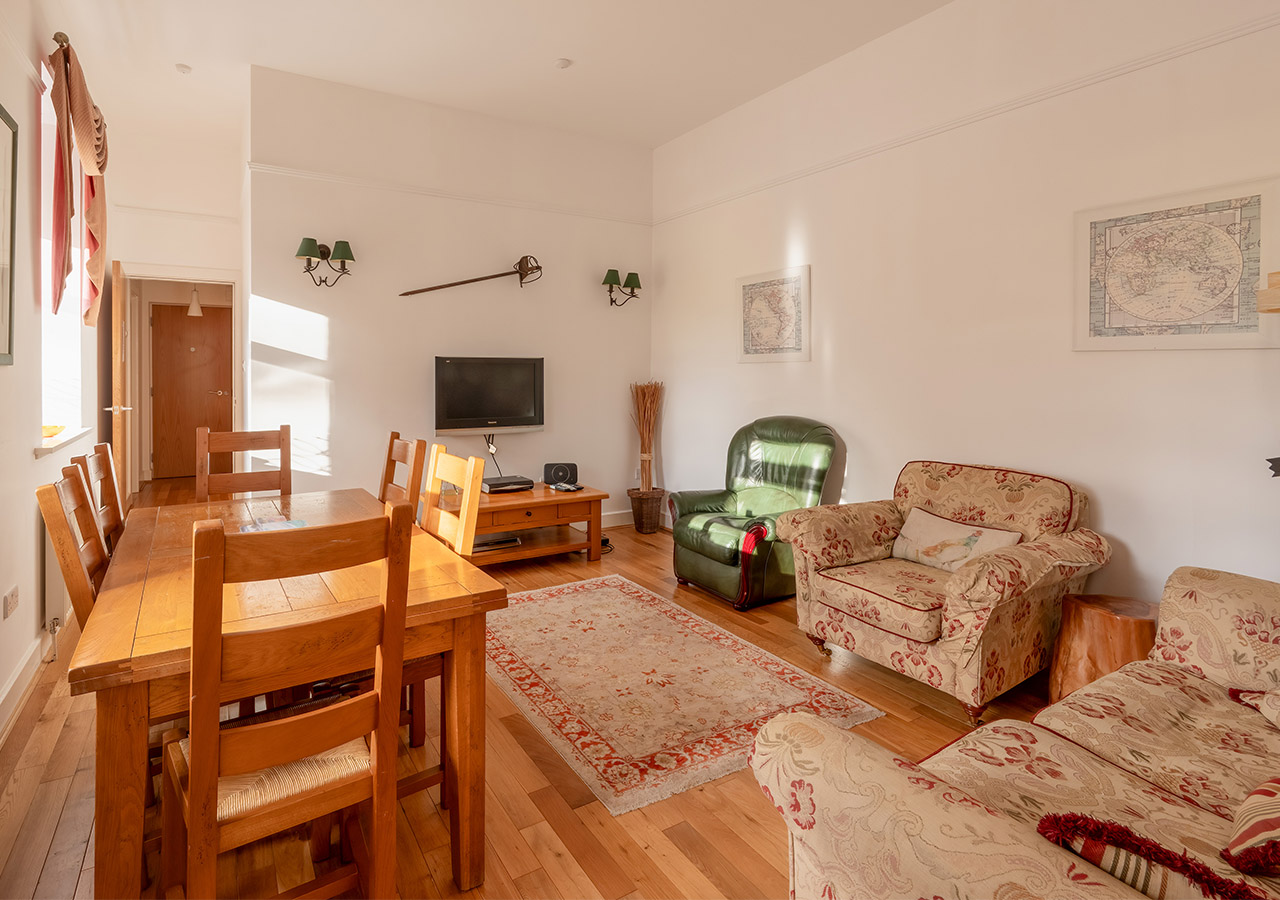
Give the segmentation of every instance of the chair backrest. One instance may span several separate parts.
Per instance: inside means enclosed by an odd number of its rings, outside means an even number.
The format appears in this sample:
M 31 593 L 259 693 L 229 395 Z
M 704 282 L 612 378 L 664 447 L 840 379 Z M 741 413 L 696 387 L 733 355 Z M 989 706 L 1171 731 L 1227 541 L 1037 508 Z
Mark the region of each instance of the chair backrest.
M 62 479 L 37 489 L 38 502 L 80 627 L 84 629 L 96 600 L 97 594 L 108 567 L 109 559 L 104 539 L 82 470 L 78 466 L 70 465 L 61 469 Z
M 995 528 L 1020 532 L 1028 542 L 1044 535 L 1062 534 L 1085 526 L 1088 500 L 1086 493 L 1065 481 L 1053 477 L 997 467 L 917 460 L 906 464 L 897 478 L 893 498 L 904 518 L 913 507 L 920 507 L 937 516 L 958 521 L 979 523 Z
M 218 779 L 306 758 L 368 735 L 371 754 L 370 768 L 304 793 L 307 802 L 320 804 L 327 798 L 373 797 L 375 847 L 370 847 L 375 870 L 389 863 L 394 873 L 394 823 L 390 842 L 376 840 L 386 816 L 395 822 L 397 736 L 413 514 L 412 505 L 404 501 L 386 505 L 383 516 L 341 524 L 262 533 L 228 532 L 220 520 L 196 522 L 193 531 L 192 570 L 193 598 L 190 705 L 188 853 L 218 852 L 220 837 L 216 818 Z M 292 625 L 231 633 L 223 632 L 224 585 L 314 574 L 383 560 L 380 603 Z M 298 715 L 231 729 L 219 728 L 220 704 L 358 670 L 374 667 L 374 690 Z
M 71 462 L 80 467 L 84 474 L 97 519 L 105 539 L 108 553 L 113 553 L 124 530 L 124 507 L 118 485 L 111 445 L 107 443 L 96 444 L 92 454 L 72 458 Z
M 207 502 L 211 494 L 277 490 L 282 494 L 291 494 L 291 449 L 290 426 L 282 425 L 278 431 L 212 432 L 205 426 L 197 427 L 196 450 L 196 482 L 197 502 Z M 213 453 L 244 452 L 275 449 L 280 451 L 280 462 L 278 471 L 266 470 L 233 473 L 211 473 L 209 456 Z
M 478 457 L 461 458 L 447 453 L 444 445 L 432 444 L 423 494 L 423 506 L 420 527 L 442 541 L 456 553 L 463 555 L 471 554 L 473 548 L 484 467 L 484 461 Z M 446 507 L 441 508 L 442 488 L 447 483 L 456 486 L 461 492 L 456 506 L 451 500 Z
M 399 432 L 391 432 L 378 495 L 380 501 L 388 501 L 404 499 L 416 504 L 422 490 L 422 483 L 427 453 L 427 444 L 425 440 L 401 440 Z M 398 462 L 406 467 L 406 479 L 403 486 L 394 481 Z
M 836 446 L 835 434 L 829 426 L 811 419 L 793 416 L 763 417 L 739 429 L 731 440 L 727 454 L 726 488 L 741 493 L 753 489 L 767 489 L 773 500 L 758 491 L 761 508 L 755 514 L 812 506 L 819 503 Z M 794 502 L 788 504 L 784 495 L 789 495 Z

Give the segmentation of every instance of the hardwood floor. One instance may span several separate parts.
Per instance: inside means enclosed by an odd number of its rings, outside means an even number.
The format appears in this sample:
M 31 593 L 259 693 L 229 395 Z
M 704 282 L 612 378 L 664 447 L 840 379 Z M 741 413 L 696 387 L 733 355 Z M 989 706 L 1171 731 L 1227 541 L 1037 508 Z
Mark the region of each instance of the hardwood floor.
M 492 683 L 487 693 L 487 882 L 466 896 L 503 898 L 785 898 L 788 890 L 786 830 L 747 769 L 615 818 Z M 0 746 L 0 898 L 92 897 L 93 854 L 94 708 L 92 695 L 71 698 L 65 672 L 79 632 L 70 627 L 60 634 L 57 660 L 44 664 L 9 736 Z M 615 549 L 593 564 L 581 552 L 532 562 L 507 563 L 488 569 L 514 593 L 616 572 L 880 708 L 886 715 L 854 729 L 894 751 L 918 760 L 970 730 L 956 699 L 838 649 L 826 660 L 795 627 L 795 601 L 783 601 L 743 613 L 699 590 L 678 586 L 671 571 L 671 535 L 640 535 L 628 526 L 605 529 Z M 450 875 L 448 815 L 440 810 L 437 787 L 401 801 L 398 834 L 398 886 L 401 897 L 459 897 Z M 314 876 L 304 833 L 296 831 L 253 844 L 219 859 L 220 896 L 260 897 L 288 889 Z M 1044 673 L 992 704 L 985 718 L 1028 718 L 1047 703 Z M 194 501 L 193 479 L 171 479 L 146 486 L 135 506 Z M 438 728 L 430 727 L 427 746 L 411 752 L 407 765 L 434 765 L 438 757 Z M 158 873 L 158 859 L 152 853 L 149 871 Z

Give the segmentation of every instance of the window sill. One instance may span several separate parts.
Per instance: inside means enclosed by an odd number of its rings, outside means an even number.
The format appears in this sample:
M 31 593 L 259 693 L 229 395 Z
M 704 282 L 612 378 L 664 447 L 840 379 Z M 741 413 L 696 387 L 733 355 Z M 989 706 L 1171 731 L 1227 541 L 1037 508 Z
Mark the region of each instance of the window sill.
M 68 429 L 54 436 L 42 440 L 41 444 L 34 449 L 34 457 L 38 459 L 54 452 L 63 446 L 71 443 L 87 435 L 92 431 L 92 427 L 85 427 Z

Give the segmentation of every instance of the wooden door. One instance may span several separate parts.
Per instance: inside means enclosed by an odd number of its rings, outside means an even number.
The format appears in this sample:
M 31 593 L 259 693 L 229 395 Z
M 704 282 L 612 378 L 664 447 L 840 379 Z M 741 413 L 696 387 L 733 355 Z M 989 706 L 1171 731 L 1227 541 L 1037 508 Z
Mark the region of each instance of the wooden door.
M 112 301 L 111 305 L 112 351 L 111 367 L 112 401 L 112 426 L 111 441 L 116 470 L 115 475 L 124 507 L 122 515 L 127 514 L 131 496 L 131 419 L 124 414 L 133 411 L 128 405 L 127 379 L 128 367 L 128 324 L 131 301 L 129 281 L 119 261 L 112 261 Z
M 207 426 L 214 431 L 230 431 L 232 427 L 232 328 L 230 308 L 203 306 L 203 316 L 191 317 L 184 306 L 153 305 L 151 317 L 152 377 L 152 445 L 154 478 L 195 476 L 195 432 L 198 427 Z M 211 472 L 231 472 L 230 454 L 217 454 L 211 460 Z

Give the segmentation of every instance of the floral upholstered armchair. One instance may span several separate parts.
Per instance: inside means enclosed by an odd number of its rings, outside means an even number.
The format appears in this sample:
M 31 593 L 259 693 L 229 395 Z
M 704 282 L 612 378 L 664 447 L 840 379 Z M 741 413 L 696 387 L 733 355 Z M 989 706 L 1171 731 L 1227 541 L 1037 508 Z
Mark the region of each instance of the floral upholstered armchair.
M 1107 563 L 1111 550 L 1105 538 L 1085 528 L 1087 497 L 1083 491 L 1058 478 L 991 467 L 923 461 L 908 462 L 898 477 L 892 500 L 817 507 L 785 513 L 776 520 L 778 537 L 792 544 L 796 562 L 798 625 L 821 650 L 832 643 L 956 696 L 976 725 L 989 701 L 1047 666 L 1060 624 L 1062 595 L 1082 591 L 1086 577 Z M 912 544 L 906 532 L 922 522 L 921 541 Z M 980 552 L 990 541 L 1004 546 Z M 947 528 L 960 532 L 948 539 Z

